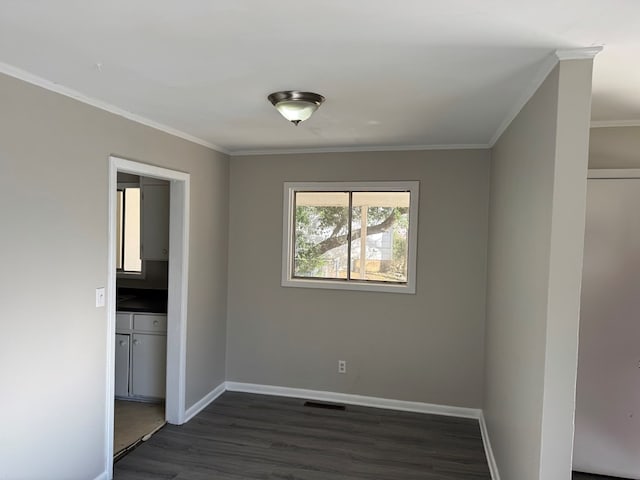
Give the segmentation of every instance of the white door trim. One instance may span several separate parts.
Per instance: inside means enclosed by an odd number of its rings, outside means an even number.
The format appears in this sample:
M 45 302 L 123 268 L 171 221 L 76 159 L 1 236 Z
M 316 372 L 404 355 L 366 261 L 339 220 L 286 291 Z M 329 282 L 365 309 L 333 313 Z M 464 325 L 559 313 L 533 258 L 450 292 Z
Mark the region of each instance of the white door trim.
M 170 227 L 169 272 L 167 317 L 167 368 L 166 391 L 166 422 L 179 425 L 184 423 L 186 415 L 185 400 L 187 308 L 188 285 L 190 187 L 190 174 L 125 159 L 113 156 L 109 156 L 109 167 L 108 258 L 107 321 L 105 443 L 105 468 L 109 479 L 113 477 L 114 366 L 116 295 L 116 203 L 117 173 L 121 172 L 157 178 L 170 181 Z

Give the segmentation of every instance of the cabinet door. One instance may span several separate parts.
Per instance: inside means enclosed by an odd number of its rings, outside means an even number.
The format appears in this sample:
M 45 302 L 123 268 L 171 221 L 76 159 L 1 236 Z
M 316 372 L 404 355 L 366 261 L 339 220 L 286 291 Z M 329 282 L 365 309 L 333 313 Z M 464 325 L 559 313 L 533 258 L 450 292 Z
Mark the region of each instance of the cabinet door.
M 165 398 L 166 372 L 166 335 L 132 334 L 132 341 L 131 378 L 131 395 L 138 396 L 160 398 Z
M 120 397 L 127 397 L 129 394 L 129 373 L 130 335 L 120 334 L 116 334 L 115 351 L 115 396 Z
M 144 185 L 142 203 L 143 207 L 142 222 L 142 258 L 145 260 L 168 260 L 169 246 L 169 185 Z
M 116 313 L 116 330 L 131 330 L 132 326 L 131 318 L 131 314 L 127 313 Z
M 134 330 L 145 332 L 162 333 L 166 334 L 167 330 L 167 315 L 151 314 L 135 314 L 133 316 Z

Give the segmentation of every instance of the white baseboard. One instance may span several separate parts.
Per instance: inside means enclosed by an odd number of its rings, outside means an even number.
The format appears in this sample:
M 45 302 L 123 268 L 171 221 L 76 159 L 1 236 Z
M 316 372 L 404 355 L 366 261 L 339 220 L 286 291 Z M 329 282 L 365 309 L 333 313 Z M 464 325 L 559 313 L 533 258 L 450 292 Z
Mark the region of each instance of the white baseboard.
M 186 410 L 185 413 L 184 423 L 189 421 L 223 393 L 226 389 L 226 382 L 223 382 L 215 388 L 193 405 Z
M 386 409 L 441 415 L 478 419 L 481 419 L 481 410 L 477 409 L 442 405 L 382 398 L 350 394 L 274 386 L 226 381 L 226 389 L 232 391 L 308 399 Z
M 489 468 L 492 480 L 500 480 L 500 476 L 498 470 L 496 461 L 493 453 L 486 423 L 483 412 L 482 411 L 479 420 L 482 438 Z

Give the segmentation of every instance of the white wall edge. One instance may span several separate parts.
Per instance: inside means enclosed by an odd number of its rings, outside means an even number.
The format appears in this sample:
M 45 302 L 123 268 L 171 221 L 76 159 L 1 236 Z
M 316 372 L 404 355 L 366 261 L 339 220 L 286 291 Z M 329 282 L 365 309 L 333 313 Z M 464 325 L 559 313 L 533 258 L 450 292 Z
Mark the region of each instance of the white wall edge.
M 169 265 L 169 277 L 167 307 L 168 320 L 167 343 L 167 358 L 178 359 L 176 363 L 167 367 L 166 421 L 176 424 L 183 424 L 186 412 L 186 374 L 188 303 L 188 293 L 190 234 L 190 174 L 175 174 L 170 187 L 170 244 Z M 178 385 L 177 394 L 169 391 L 170 385 Z M 180 319 L 178 326 L 172 321 L 176 317 Z M 172 342 L 177 336 L 177 343 Z M 176 248 L 180 252 L 175 254 Z
M 630 120 L 595 120 L 591 122 L 591 128 L 604 128 L 627 127 L 640 127 L 640 119 L 634 119 Z
M 500 480 L 500 477 L 497 465 L 492 448 L 487 427 L 483 412 L 481 412 L 479 418 L 480 428 L 486 456 L 492 480 Z
M 562 49 L 556 50 L 555 55 L 560 61 L 569 60 L 592 59 L 599 53 L 603 50 L 603 46 L 589 46 L 591 47 L 586 47 L 570 49 Z
M 385 146 L 340 147 L 330 147 L 278 149 L 242 150 L 233 150 L 228 154 L 233 157 L 236 156 L 278 155 L 299 154 L 336 153 L 373 152 L 404 151 L 446 150 L 485 150 L 491 148 L 491 144 L 442 144 L 438 145 L 407 145 Z
M 98 476 L 93 479 L 95 480 L 109 480 L 109 476 L 107 472 L 102 472 L 102 473 L 98 475 Z
M 558 62 L 558 57 L 554 54 L 546 57 L 542 63 L 540 68 L 535 76 L 533 76 L 528 88 L 523 93 L 523 94 L 508 113 L 492 137 L 489 143 L 489 147 L 492 148 L 527 103 L 533 96 L 551 72 Z
M 226 382 L 223 382 L 220 384 L 198 401 L 193 405 L 186 410 L 185 415 L 184 421 L 185 423 L 189 421 L 215 400 L 222 394 L 226 391 Z
M 589 169 L 587 179 L 615 179 L 636 178 L 640 178 L 640 169 Z
M 13 77 L 31 84 L 76 100 L 83 103 L 122 117 L 154 129 L 225 154 L 230 154 L 227 150 L 214 144 L 169 126 L 159 123 L 140 115 L 127 111 L 109 103 L 93 98 L 75 90 L 23 70 L 17 67 L 1 62 L 0 63 L 0 73 Z
M 107 281 L 106 290 L 106 320 L 105 324 L 106 344 L 105 369 L 105 408 L 104 419 L 105 423 L 104 436 L 104 478 L 109 479 L 113 478 L 113 453 L 114 425 L 115 365 L 115 333 L 116 297 L 116 260 L 115 256 L 116 218 L 116 194 L 118 165 L 116 160 L 109 156 L 108 163 L 108 211 L 107 215 L 108 221 Z
M 337 403 L 393 410 L 476 419 L 481 419 L 481 410 L 472 408 L 451 406 L 419 402 L 407 401 L 343 393 L 322 391 L 286 387 L 226 381 L 226 390 L 237 392 L 250 393 L 307 399 L 325 401 Z

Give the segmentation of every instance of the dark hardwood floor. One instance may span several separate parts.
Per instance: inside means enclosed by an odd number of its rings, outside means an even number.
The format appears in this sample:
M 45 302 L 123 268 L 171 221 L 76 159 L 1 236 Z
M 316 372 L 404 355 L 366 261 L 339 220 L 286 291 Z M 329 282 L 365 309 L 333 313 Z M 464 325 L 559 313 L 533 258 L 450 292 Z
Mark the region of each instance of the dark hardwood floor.
M 353 480 L 357 479 L 434 480 L 490 479 L 478 422 L 474 420 L 349 406 L 344 411 L 304 407 L 304 400 L 278 397 L 226 392 L 191 421 L 182 426 L 167 425 L 147 442 L 116 463 L 114 470 L 116 480 L 150 479 L 201 480 L 279 479 L 284 480 Z
M 572 480 L 624 480 L 626 479 L 621 479 L 617 477 L 604 476 L 577 472 L 573 472 Z

